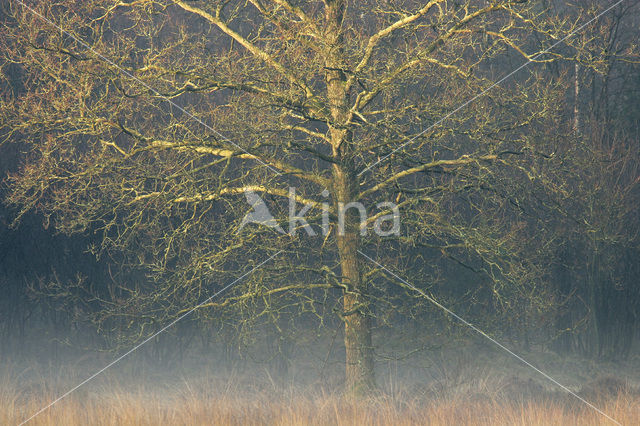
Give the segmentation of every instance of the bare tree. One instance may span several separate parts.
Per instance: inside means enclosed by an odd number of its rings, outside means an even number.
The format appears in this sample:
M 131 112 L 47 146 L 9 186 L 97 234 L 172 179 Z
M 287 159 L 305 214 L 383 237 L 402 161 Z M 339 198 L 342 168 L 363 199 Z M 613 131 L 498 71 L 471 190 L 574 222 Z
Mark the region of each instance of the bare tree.
M 5 139 L 20 140 L 28 146 L 27 161 L 12 181 L 11 203 L 49 215 L 64 232 L 99 232 L 103 239 L 95 253 L 128 252 L 127 265 L 145 268 L 151 280 L 118 287 L 104 297 L 102 314 L 131 328 L 132 335 L 142 337 L 212 293 L 214 287 L 239 276 L 281 249 L 288 254 L 254 272 L 224 300 L 214 300 L 197 311 L 203 318 L 232 307 L 251 318 L 277 318 L 295 306 L 298 311 L 322 318 L 338 302 L 345 332 L 347 388 L 364 394 L 374 387 L 372 317 L 397 308 L 380 281 L 385 271 L 363 264 L 359 251 L 366 250 L 398 268 L 419 257 L 426 261 L 410 270 L 425 289 L 437 283 L 440 257 L 477 271 L 497 307 L 509 305 L 514 297 L 543 298 L 541 262 L 519 243 L 524 233 L 522 191 L 536 184 L 558 136 L 547 129 L 558 120 L 567 86 L 564 75 L 544 73 L 550 62 L 573 58 L 598 36 L 568 39 L 556 49 L 546 51 L 586 19 L 569 8 L 555 13 L 544 1 L 480 0 L 383 1 L 187 0 L 58 0 L 33 4 L 14 1 L 8 6 L 13 18 L 2 30 L 3 63 L 21 67 L 25 92 L 17 96 L 7 86 L 0 108 Z M 387 204 L 364 220 L 356 208 L 340 209 L 356 201 L 372 208 L 377 201 L 392 201 L 401 208 L 402 232 L 379 238 L 370 231 L 390 214 Z M 241 227 L 247 191 L 262 195 L 286 233 L 253 224 Z M 312 206 L 307 218 L 313 232 L 300 221 L 287 224 L 288 197 Z M 535 67 L 495 87 L 495 81 L 529 60 Z M 321 233 L 323 202 L 331 203 L 327 233 Z M 598 55 L 582 56 L 583 67 L 599 67 Z M 344 212 L 344 233 L 337 225 Z

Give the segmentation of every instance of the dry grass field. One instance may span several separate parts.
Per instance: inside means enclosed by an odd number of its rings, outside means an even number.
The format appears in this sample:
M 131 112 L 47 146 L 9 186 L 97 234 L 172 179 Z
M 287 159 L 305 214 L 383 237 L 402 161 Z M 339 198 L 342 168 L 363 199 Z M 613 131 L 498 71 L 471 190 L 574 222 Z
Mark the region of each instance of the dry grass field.
M 28 423 L 34 425 L 295 425 L 530 425 L 593 425 L 616 424 L 587 406 L 569 402 L 565 399 L 548 399 L 521 401 L 485 399 L 472 401 L 461 399 L 427 401 L 394 399 L 382 397 L 356 403 L 325 395 L 293 397 L 289 399 L 274 399 L 266 395 L 231 395 L 215 398 L 181 395 L 168 400 L 138 393 L 111 392 L 88 397 L 70 396 Z M 47 403 L 48 399 L 38 398 L 24 401 L 4 390 L 0 407 L 0 423 L 4 425 L 19 424 Z M 623 394 L 600 402 L 600 408 L 620 423 L 626 425 L 640 425 L 640 401 L 637 396 Z
M 251 392 L 239 390 L 228 382 L 201 377 L 197 380 L 177 382 L 170 386 L 133 385 L 129 386 L 110 378 L 80 389 L 31 420 L 30 425 L 269 425 L 563 425 L 599 425 L 616 424 L 570 395 L 556 391 L 543 390 L 540 385 L 513 377 L 509 379 L 471 381 L 453 391 L 439 393 L 395 388 L 370 399 L 355 401 L 345 399 L 337 393 L 315 390 L 265 388 Z M 65 389 L 64 380 L 48 386 L 24 385 L 19 377 L 5 375 L 0 390 L 0 425 L 17 425 L 45 406 Z M 640 425 L 640 396 L 636 389 L 617 379 L 607 378 L 582 387 L 579 393 L 622 425 Z

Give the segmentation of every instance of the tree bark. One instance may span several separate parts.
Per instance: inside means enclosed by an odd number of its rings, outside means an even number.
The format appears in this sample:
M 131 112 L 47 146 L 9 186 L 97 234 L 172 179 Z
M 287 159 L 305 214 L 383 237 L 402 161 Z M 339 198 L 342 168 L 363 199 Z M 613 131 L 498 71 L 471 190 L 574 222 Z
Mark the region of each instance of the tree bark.
M 346 368 L 346 391 L 355 397 L 369 394 L 375 387 L 372 340 L 371 335 L 371 318 L 368 307 L 367 286 L 362 277 L 359 254 L 360 244 L 360 216 L 354 209 L 350 209 L 345 212 L 343 232 L 336 230 L 338 250 L 344 287 L 343 302 L 343 316 L 345 328 Z M 354 146 L 353 135 L 348 124 L 349 116 L 349 95 L 346 82 L 342 25 L 346 3 L 342 0 L 326 1 L 326 21 L 325 36 L 327 41 L 325 65 L 327 92 L 332 121 L 329 125 L 333 156 L 336 161 L 333 166 L 333 196 L 335 211 L 339 211 L 341 207 L 359 198 L 359 186 L 353 156 Z
M 575 72 L 574 79 L 574 110 L 573 129 L 576 136 L 580 135 L 580 106 L 579 102 L 580 98 L 580 82 L 579 78 L 580 74 L 580 67 L 579 62 L 576 62 L 574 68 Z
M 361 242 L 360 237 L 360 217 L 353 208 L 345 212 L 344 232 L 337 232 L 337 240 L 344 288 L 343 293 L 343 317 L 345 325 L 346 369 L 346 391 L 354 396 L 361 396 L 371 393 L 375 388 L 375 384 L 372 341 L 371 334 L 371 318 L 369 310 L 367 294 L 367 286 L 363 279 L 360 264 L 359 250 Z M 336 167 L 334 171 L 334 184 L 335 198 L 338 204 L 343 206 L 354 199 L 355 173 Z

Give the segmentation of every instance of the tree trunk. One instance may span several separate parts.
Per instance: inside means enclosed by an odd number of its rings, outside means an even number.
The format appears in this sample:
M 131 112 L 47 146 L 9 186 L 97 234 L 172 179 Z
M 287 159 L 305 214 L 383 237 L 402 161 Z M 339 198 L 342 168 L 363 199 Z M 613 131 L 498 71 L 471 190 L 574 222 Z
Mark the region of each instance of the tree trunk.
M 580 133 L 580 103 L 579 105 L 580 97 L 580 84 L 579 75 L 580 67 L 579 62 L 575 62 L 574 89 L 574 112 L 573 127 L 574 133 L 577 137 Z
M 343 315 L 345 327 L 346 367 L 346 391 L 353 396 L 361 396 L 370 393 L 375 387 L 371 330 L 371 318 L 369 313 L 366 283 L 362 280 L 362 272 L 360 266 L 360 216 L 354 209 L 350 209 L 345 212 L 344 228 L 340 231 L 336 228 L 337 241 L 344 289 L 343 299 L 344 307 Z M 349 116 L 349 95 L 346 83 L 342 26 L 346 4 L 344 0 L 327 0 L 326 5 L 326 19 L 325 38 L 327 42 L 325 56 L 327 96 L 332 119 L 329 125 L 333 156 L 336 162 L 333 166 L 333 199 L 336 213 L 343 206 L 359 199 L 359 186 L 353 157 L 354 147 L 353 135 L 348 124 Z
M 346 391 L 353 396 L 361 396 L 371 393 L 375 388 L 375 384 L 371 330 L 371 318 L 369 310 L 367 295 L 367 285 L 363 280 L 360 265 L 360 255 L 358 251 L 360 247 L 360 216 L 353 208 L 345 212 L 345 219 L 344 232 L 338 232 L 337 239 L 344 288 L 343 299 L 344 308 L 343 315 L 345 326 L 346 372 Z M 334 184 L 335 198 L 342 207 L 353 199 L 355 178 L 354 173 L 346 173 L 337 166 L 334 172 Z

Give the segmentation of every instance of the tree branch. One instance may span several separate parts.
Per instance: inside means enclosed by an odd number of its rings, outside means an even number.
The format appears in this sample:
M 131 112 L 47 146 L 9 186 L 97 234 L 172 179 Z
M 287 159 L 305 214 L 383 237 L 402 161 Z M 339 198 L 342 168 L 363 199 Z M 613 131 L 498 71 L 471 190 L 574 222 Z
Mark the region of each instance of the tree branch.
M 481 161 L 492 161 L 499 158 L 499 154 L 489 154 L 478 157 L 463 156 L 457 159 L 449 160 L 439 160 L 427 163 L 399 172 L 376 185 L 360 193 L 360 197 L 364 197 L 373 193 L 395 182 L 404 177 L 427 170 L 427 169 L 442 166 L 460 166 Z
M 184 10 L 198 15 L 215 25 L 222 31 L 244 47 L 255 56 L 269 65 L 285 77 L 294 85 L 304 89 L 306 97 L 309 98 L 315 97 L 313 91 L 302 81 L 294 75 L 277 61 L 271 55 L 252 43 L 228 26 L 220 17 L 217 12 L 215 16 L 197 7 L 188 4 L 184 1 L 180 0 L 172 0 L 175 4 Z
M 249 191 L 258 192 L 289 198 L 290 194 L 288 189 L 270 188 L 263 185 L 248 185 L 240 187 L 220 188 L 218 191 L 178 197 L 172 199 L 171 202 L 176 203 L 189 203 L 211 201 L 217 200 L 224 195 L 233 195 L 242 194 Z M 137 196 L 129 202 L 130 204 L 151 198 L 166 195 L 166 192 L 157 191 Z M 312 208 L 316 208 L 322 204 L 318 201 L 308 199 L 295 194 L 295 200 L 301 204 L 310 204 Z M 130 190 L 135 191 L 135 189 Z
M 178 143 L 165 140 L 148 138 L 133 129 L 127 128 L 123 125 L 119 125 L 123 131 L 131 136 L 148 144 L 150 148 L 163 149 L 171 149 L 179 151 L 188 151 L 222 157 L 257 160 L 259 160 L 271 165 L 289 174 L 316 183 L 326 188 L 328 181 L 320 176 L 308 173 L 302 170 L 282 161 L 248 153 L 243 153 L 229 149 L 207 146 L 195 143 Z
M 403 64 L 399 66 L 382 78 L 372 90 L 361 92 L 358 96 L 351 110 L 353 112 L 359 111 L 363 108 L 385 88 L 390 83 L 396 79 L 400 74 L 425 60 L 424 56 L 433 52 L 467 25 L 479 17 L 485 14 L 495 10 L 501 9 L 502 4 L 496 3 L 466 15 L 444 33 L 426 47 L 423 51 L 419 53 L 419 57 Z M 461 71 L 463 75 L 467 74 Z
M 358 73 L 362 71 L 368 64 L 372 56 L 375 47 L 379 44 L 380 40 L 394 32 L 396 30 L 403 28 L 427 14 L 434 5 L 445 2 L 447 0 L 431 0 L 424 6 L 415 13 L 411 15 L 403 17 L 387 27 L 379 31 L 370 37 L 366 46 L 364 56 L 354 70 L 347 81 L 347 88 L 351 87 Z

